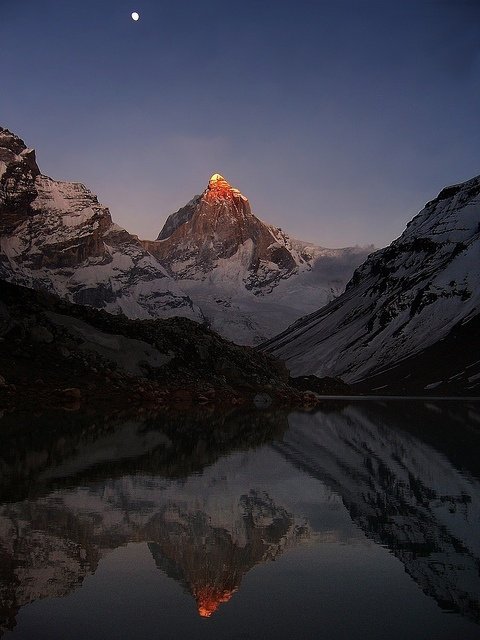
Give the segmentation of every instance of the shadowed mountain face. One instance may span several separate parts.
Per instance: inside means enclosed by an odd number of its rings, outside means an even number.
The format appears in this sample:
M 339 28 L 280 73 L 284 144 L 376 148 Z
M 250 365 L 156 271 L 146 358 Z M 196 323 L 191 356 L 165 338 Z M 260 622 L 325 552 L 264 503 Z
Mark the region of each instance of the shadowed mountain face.
M 147 544 L 155 565 L 195 600 L 199 616 L 207 618 L 221 611 L 239 589 L 249 591 L 257 575 L 254 566 L 337 541 L 365 555 L 368 539 L 391 550 L 420 589 L 442 607 L 479 622 L 480 562 L 478 531 L 480 520 L 480 469 L 476 454 L 480 440 L 478 404 L 410 403 L 401 413 L 398 403 L 326 404 L 324 410 L 313 415 L 291 414 L 267 413 L 145 416 L 141 419 L 105 419 L 100 416 L 60 413 L 42 417 L 7 415 L 0 422 L 2 437 L 0 499 L 0 607 L 3 630 L 13 627 L 20 608 L 36 600 L 66 596 L 80 587 L 85 577 L 94 573 L 109 553 L 129 543 Z M 242 588 L 243 578 L 251 571 L 252 579 Z
M 427 362 L 431 376 L 422 375 L 427 390 L 460 376 L 464 378 L 464 385 L 471 393 L 477 383 L 476 372 L 465 373 L 476 362 L 479 343 L 473 329 L 464 331 L 460 328 L 478 318 L 480 304 L 480 175 L 468 181 L 446 188 L 409 222 L 403 234 L 387 247 L 372 254 L 355 272 L 342 295 L 314 313 L 301 319 L 264 347 L 285 361 L 294 375 L 336 375 L 349 382 L 356 382 L 385 371 L 387 380 L 378 380 L 377 385 L 395 389 L 394 381 L 397 376 L 396 389 L 409 386 L 408 378 L 415 366 L 414 359 L 406 369 L 396 368 L 397 362 L 418 356 L 424 369 Z M 426 349 L 448 337 L 453 358 L 451 367 L 443 367 L 439 378 L 435 364 L 442 361 L 442 351 L 425 353 Z M 471 349 L 461 349 L 468 334 Z
M 133 320 L 67 302 L 56 297 L 0 280 L 0 406 L 28 406 L 34 410 L 62 402 L 62 390 L 67 386 L 79 392 L 77 397 L 84 405 L 103 406 L 109 414 L 139 401 L 144 405 L 167 402 L 171 404 L 208 403 L 213 400 L 233 404 L 244 401 L 240 394 L 252 398 L 265 390 L 274 403 L 301 402 L 303 396 L 290 385 L 289 376 L 283 364 L 256 350 L 235 345 L 187 318 L 177 318 L 150 320 Z

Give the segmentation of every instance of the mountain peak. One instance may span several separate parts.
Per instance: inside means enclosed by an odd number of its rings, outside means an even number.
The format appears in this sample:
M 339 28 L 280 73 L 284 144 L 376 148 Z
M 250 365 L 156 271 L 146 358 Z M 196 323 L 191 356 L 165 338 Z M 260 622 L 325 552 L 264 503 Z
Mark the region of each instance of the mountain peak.
M 204 279 L 218 266 L 219 261 L 232 258 L 231 267 L 236 283 L 240 272 L 251 290 L 255 285 L 251 281 L 261 280 L 260 288 L 277 282 L 295 271 L 302 261 L 281 231 L 263 222 L 252 213 L 248 199 L 236 188 L 231 186 L 221 174 L 213 173 L 205 190 L 176 212 L 170 215 L 156 241 L 143 241 L 143 246 L 163 264 L 172 265 L 172 274 L 175 278 Z M 225 275 L 228 281 L 232 275 Z
M 239 190 L 231 186 L 227 180 L 219 173 L 214 173 L 209 180 L 208 186 L 203 196 L 208 200 L 222 198 L 220 199 L 231 198 L 235 196 L 239 196 L 246 199 L 240 192 Z

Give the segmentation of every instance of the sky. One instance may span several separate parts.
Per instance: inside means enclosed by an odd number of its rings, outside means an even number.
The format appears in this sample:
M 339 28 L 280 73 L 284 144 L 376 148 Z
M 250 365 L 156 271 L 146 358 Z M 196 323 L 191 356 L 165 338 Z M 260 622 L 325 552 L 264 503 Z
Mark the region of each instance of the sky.
M 54 178 L 84 182 L 111 210 L 114 221 L 143 238 L 155 239 L 167 216 L 204 189 L 211 174 L 219 172 L 248 197 L 256 216 L 282 228 L 290 235 L 328 247 L 372 244 L 383 247 L 399 235 L 413 216 L 445 186 L 480 175 L 480 0 L 323 1 L 201 0 L 166 2 L 159 0 L 0 0 L 0 125 L 12 130 L 36 150 L 41 172 Z M 133 10 L 141 14 L 138 23 L 131 20 Z

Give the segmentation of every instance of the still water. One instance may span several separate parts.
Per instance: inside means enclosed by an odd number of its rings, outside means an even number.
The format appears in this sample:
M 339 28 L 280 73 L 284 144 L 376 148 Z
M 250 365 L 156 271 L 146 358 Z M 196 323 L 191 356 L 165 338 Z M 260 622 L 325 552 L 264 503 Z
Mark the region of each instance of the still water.
M 10 639 L 54 640 L 99 639 L 354 639 L 466 640 L 480 637 L 480 401 L 363 401 L 328 401 L 317 413 L 234 412 L 229 414 L 169 415 L 126 419 L 60 412 L 47 416 L 5 416 L 0 422 L 0 636 Z

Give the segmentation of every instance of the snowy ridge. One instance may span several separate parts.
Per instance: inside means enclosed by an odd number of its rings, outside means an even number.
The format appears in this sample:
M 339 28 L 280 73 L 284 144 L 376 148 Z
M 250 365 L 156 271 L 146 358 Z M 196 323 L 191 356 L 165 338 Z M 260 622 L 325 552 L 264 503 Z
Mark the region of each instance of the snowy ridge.
M 95 196 L 82 184 L 57 181 L 40 174 L 32 151 L 28 150 L 20 139 L 4 129 L 0 129 L 0 160 L 3 166 L 0 181 L 0 277 L 19 284 L 48 291 L 78 303 L 102 308 L 112 313 L 122 313 L 133 318 L 167 317 L 181 315 L 202 321 L 201 312 L 168 274 L 161 264 L 143 248 L 138 239 L 113 223 L 108 209 L 100 204 Z
M 480 302 L 480 176 L 461 184 L 446 188 L 409 223 L 404 233 L 388 247 L 372 254 L 355 272 L 344 293 L 324 308 L 294 323 L 289 329 L 266 344 L 266 349 L 286 361 L 293 374 L 337 375 L 349 382 L 354 382 L 416 353 L 446 336 L 457 324 L 478 314 Z

